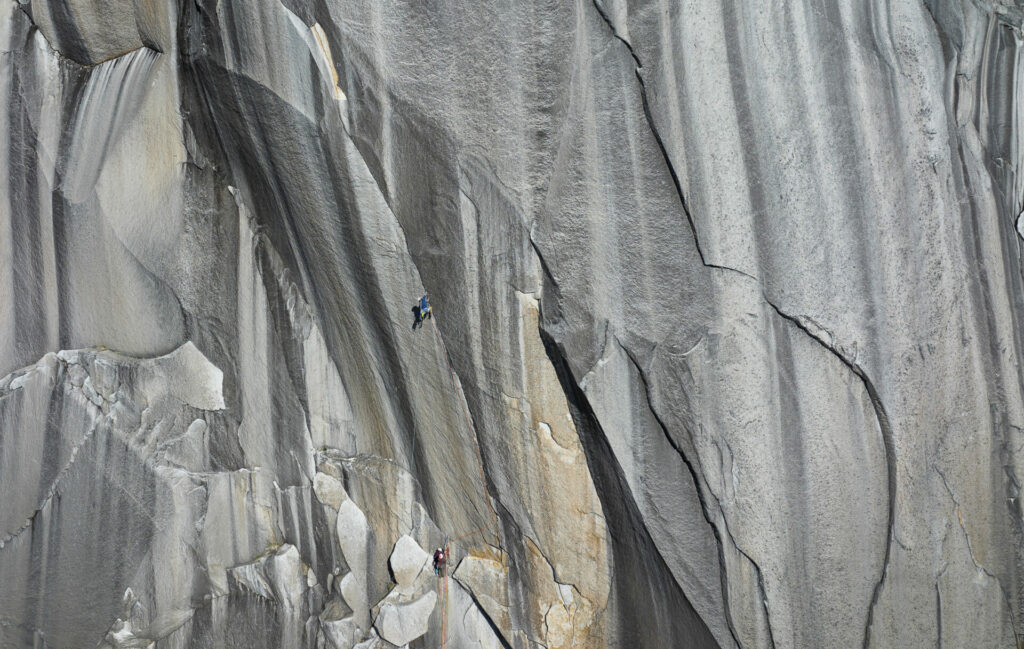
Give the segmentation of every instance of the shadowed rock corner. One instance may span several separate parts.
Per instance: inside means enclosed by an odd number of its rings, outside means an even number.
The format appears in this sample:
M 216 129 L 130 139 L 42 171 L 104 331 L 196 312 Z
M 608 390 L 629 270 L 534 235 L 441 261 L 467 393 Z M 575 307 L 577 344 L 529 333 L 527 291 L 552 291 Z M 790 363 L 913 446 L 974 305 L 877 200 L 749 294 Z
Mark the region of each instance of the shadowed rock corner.
M 0 646 L 45 648 L 488 649 L 749 649 L 1022 647 L 1022 513 L 1019 496 L 1024 429 L 1021 104 L 1017 87 L 1024 8 L 1019 0 L 827 3 L 721 1 L 529 3 L 381 0 L 0 0 L 0 531 Z

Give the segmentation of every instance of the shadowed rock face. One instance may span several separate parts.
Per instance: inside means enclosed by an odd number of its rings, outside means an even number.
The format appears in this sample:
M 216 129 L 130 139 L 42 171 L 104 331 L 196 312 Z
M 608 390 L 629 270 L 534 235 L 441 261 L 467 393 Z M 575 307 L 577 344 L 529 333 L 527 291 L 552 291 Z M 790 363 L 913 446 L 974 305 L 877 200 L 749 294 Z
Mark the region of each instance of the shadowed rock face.
M 1024 7 L 1016 0 L 831 3 L 589 0 L 521 3 L 353 0 L 0 0 L 0 230 L 0 647 L 331 648 L 617 648 L 1018 647 L 1024 632 L 1020 482 L 1024 429 L 1022 221 L 1021 47 Z M 414 330 L 410 307 L 429 292 L 435 316 Z M 448 541 L 448 569 L 437 577 L 423 562 Z

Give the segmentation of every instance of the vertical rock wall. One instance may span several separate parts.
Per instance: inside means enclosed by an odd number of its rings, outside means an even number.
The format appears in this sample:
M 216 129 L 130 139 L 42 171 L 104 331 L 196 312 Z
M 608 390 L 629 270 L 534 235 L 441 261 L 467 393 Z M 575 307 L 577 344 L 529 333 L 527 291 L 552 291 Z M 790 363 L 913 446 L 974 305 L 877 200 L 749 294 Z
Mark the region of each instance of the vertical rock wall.
M 525 4 L 340 0 L 0 0 L 0 169 L 0 376 L 0 647 L 579 648 L 1017 647 L 1024 635 L 1018 457 L 1024 442 L 1024 383 L 1020 369 L 1022 304 L 1019 49 L 1024 9 L 1010 0 L 831 3 L 584 0 Z M 447 541 L 452 552 L 446 576 L 432 576 L 428 555 Z M 428 291 L 436 317 L 415 329 L 410 307 Z

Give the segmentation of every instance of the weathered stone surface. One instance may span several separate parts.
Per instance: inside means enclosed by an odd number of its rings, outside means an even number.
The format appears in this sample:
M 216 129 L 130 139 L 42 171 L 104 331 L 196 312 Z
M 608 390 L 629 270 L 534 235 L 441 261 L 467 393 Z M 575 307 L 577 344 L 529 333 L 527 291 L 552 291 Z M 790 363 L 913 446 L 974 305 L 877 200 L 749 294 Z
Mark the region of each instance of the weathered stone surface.
M 402 646 L 422 636 L 427 632 L 429 619 L 437 601 L 437 594 L 432 591 L 416 599 L 408 602 L 384 600 L 374 622 L 374 627 L 383 638 L 394 645 Z
M 449 578 L 445 605 L 449 619 L 448 627 L 450 636 L 449 643 L 453 646 L 461 646 L 474 649 L 498 649 L 510 645 L 495 630 L 489 617 L 478 606 L 468 591 L 461 587 L 459 583 Z
M 313 480 L 313 488 L 318 500 L 336 510 L 340 509 L 342 504 L 348 497 L 341 483 L 334 477 L 321 472 L 317 472 Z
M 23 9 L 31 15 L 33 21 L 55 50 L 81 64 L 96 64 L 141 48 L 143 41 L 136 21 L 135 4 L 132 0 L 108 0 L 101 2 L 94 0 L 27 0 L 20 3 Z M 139 0 L 140 5 L 159 4 L 150 0 Z
M 284 544 L 270 555 L 262 557 L 251 563 L 231 568 L 228 573 L 233 586 L 265 599 L 272 600 L 289 609 L 296 609 L 302 606 L 306 590 L 310 585 L 307 580 L 306 572 L 297 549 L 289 544 Z
M 0 500 L 0 647 L 385 648 L 403 644 L 462 647 L 1014 647 L 1024 632 L 1024 522 L 1019 497 L 1024 428 L 1021 98 L 1021 0 L 868 0 L 843 3 L 610 0 L 517 3 L 390 0 L 0 0 Z M 447 538 L 453 554 L 447 588 L 422 566 Z M 412 304 L 429 292 L 435 317 L 413 330 Z
M 459 564 L 453 574 L 456 581 L 471 594 L 474 601 L 482 610 L 489 620 L 505 638 L 513 637 L 513 631 L 508 590 L 505 585 L 508 579 L 507 557 L 503 557 L 504 561 L 498 561 L 490 558 L 467 556 Z
M 410 588 L 414 586 L 416 580 L 428 565 L 432 557 L 418 545 L 414 539 L 407 535 L 403 535 L 396 543 L 389 560 L 391 571 L 399 587 Z

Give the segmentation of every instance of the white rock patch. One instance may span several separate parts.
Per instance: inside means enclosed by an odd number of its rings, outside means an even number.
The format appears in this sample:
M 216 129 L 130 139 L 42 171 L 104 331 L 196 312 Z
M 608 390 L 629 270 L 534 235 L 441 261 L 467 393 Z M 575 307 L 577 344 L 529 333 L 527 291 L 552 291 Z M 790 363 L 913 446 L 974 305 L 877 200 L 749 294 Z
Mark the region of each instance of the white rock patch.
M 430 560 L 430 555 L 413 539 L 408 535 L 403 535 L 396 543 L 389 560 L 391 570 L 399 587 L 403 589 L 411 589 L 427 564 Z

